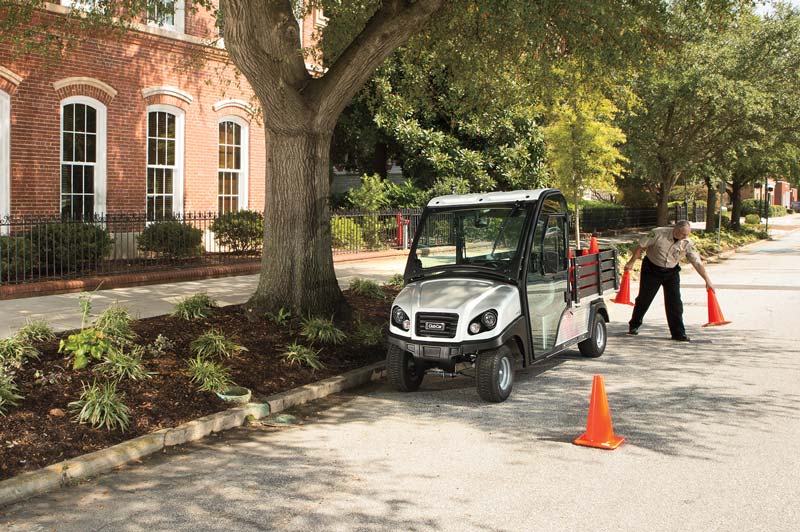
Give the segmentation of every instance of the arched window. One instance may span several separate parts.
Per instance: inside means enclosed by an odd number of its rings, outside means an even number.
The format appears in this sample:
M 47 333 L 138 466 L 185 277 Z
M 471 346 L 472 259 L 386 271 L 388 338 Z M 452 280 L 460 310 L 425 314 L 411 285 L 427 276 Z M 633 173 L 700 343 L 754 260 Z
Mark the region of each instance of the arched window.
M 106 120 L 107 114 L 105 105 L 92 98 L 81 96 L 74 96 L 61 101 L 61 182 L 60 209 L 63 217 L 77 219 L 91 218 L 95 214 L 104 214 L 106 207 Z
M 0 89 L 0 218 L 7 217 L 10 213 L 10 96 Z
M 247 208 L 247 172 L 248 150 L 248 131 L 247 122 L 238 117 L 231 116 L 222 118 L 219 123 L 218 204 L 218 212 L 222 214 Z
M 148 106 L 147 135 L 147 149 L 146 206 L 147 219 L 151 221 L 165 218 L 175 214 L 183 214 L 183 164 L 184 112 L 179 108 L 163 105 Z

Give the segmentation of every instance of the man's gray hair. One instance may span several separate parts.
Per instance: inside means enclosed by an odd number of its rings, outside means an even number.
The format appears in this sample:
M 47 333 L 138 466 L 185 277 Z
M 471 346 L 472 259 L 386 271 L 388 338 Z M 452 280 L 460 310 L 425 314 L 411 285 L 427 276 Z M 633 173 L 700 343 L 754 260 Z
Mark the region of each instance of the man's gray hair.
M 691 223 L 687 220 L 680 220 L 675 223 L 675 227 L 676 229 L 680 229 L 687 228 L 685 227 L 691 228 Z

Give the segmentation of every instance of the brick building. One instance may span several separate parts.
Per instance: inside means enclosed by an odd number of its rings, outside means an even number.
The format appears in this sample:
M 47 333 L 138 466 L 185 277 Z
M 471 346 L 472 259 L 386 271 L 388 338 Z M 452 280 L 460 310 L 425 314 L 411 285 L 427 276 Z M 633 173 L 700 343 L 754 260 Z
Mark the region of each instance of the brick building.
M 170 212 L 227 211 L 245 208 L 262 209 L 264 204 L 265 141 L 261 117 L 257 114 L 250 86 L 228 61 L 212 15 L 201 7 L 192 8 L 191 0 L 176 0 L 168 13 L 150 13 L 121 39 L 106 36 L 90 37 L 53 62 L 32 54 L 16 57 L 6 44 L 0 50 L 0 216 L 31 214 L 58 214 L 73 216 L 127 212 L 145 213 L 151 218 Z M 34 16 L 42 20 L 61 16 L 92 1 L 61 0 L 61 4 L 48 4 Z M 309 44 L 316 26 L 325 21 L 317 12 L 300 22 L 303 40 Z

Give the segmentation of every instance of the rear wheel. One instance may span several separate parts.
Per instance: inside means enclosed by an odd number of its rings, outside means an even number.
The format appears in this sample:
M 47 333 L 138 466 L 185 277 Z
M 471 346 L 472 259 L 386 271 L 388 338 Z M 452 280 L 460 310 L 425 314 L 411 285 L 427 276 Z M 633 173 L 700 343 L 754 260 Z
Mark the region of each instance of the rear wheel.
M 476 383 L 479 396 L 483 399 L 490 402 L 502 402 L 508 398 L 512 389 L 514 377 L 514 358 L 510 349 L 504 345 L 496 349 L 484 352 L 478 355 Z
M 409 392 L 417 390 L 420 386 L 424 377 L 424 368 L 417 364 L 410 353 L 394 345 L 390 345 L 387 354 L 387 369 L 388 379 L 391 385 L 397 390 L 403 392 Z
M 605 350 L 607 339 L 607 331 L 604 317 L 599 313 L 595 313 L 591 326 L 589 338 L 577 344 L 582 355 L 594 358 L 601 356 Z

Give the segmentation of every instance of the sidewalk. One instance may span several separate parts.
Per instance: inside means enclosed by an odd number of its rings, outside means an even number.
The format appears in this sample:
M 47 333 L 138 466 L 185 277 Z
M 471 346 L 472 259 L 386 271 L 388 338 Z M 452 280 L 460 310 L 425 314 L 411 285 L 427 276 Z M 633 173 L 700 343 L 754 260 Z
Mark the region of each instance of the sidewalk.
M 243 304 L 257 288 L 258 275 L 239 276 L 112 289 L 95 291 L 92 300 L 94 314 L 101 312 L 115 302 L 127 307 L 136 318 L 145 318 L 169 313 L 180 298 L 204 291 L 217 300 L 220 305 Z M 62 294 L 0 301 L 0 338 L 11 335 L 30 318 L 47 320 L 56 332 L 79 328 L 81 322 L 78 302 L 79 293 Z M 385 258 L 335 263 L 335 269 L 340 286 L 346 289 L 353 278 L 366 278 L 381 282 L 388 280 L 392 275 L 403 272 L 407 256 Z

